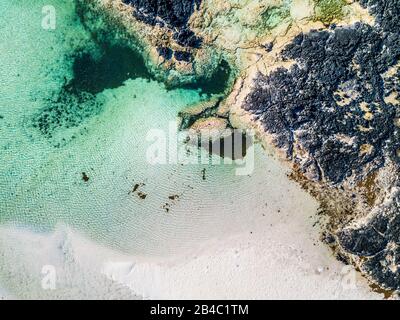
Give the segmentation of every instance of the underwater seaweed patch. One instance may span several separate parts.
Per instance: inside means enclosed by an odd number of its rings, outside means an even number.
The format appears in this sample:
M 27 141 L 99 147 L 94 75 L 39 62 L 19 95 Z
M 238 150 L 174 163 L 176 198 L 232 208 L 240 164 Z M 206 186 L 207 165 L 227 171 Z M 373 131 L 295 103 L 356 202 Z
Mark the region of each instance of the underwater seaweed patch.
M 54 97 L 48 98 L 45 102 L 45 106 L 32 118 L 32 126 L 40 131 L 40 133 L 56 147 L 60 147 L 72 139 L 75 139 L 78 134 L 82 134 L 85 130 L 77 130 L 86 120 L 99 114 L 103 109 L 103 104 L 97 95 L 106 89 L 111 89 L 119 87 L 128 79 L 143 78 L 148 79 L 152 78 L 141 55 L 129 48 L 116 45 L 112 46 L 106 44 L 102 44 L 100 50 L 100 55 L 96 55 L 95 52 L 76 52 L 73 56 L 72 72 L 73 76 L 71 80 L 65 82 L 61 89 Z

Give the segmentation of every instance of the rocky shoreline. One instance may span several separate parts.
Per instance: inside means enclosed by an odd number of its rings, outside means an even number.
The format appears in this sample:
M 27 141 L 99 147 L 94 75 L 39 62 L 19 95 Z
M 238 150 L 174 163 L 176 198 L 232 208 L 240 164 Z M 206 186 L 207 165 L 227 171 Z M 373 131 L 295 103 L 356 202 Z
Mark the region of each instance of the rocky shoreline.
M 199 0 L 163 1 L 117 0 L 76 0 L 82 19 L 90 30 L 99 37 L 105 36 L 103 31 L 112 26 L 117 32 L 113 35 L 118 41 L 140 49 L 153 73 L 168 85 L 184 85 L 212 78 L 222 61 L 226 61 L 234 71 L 230 78 L 234 83 L 225 87 L 225 98 L 212 101 L 210 116 L 214 121 L 217 114 L 229 119 L 229 125 L 238 128 L 255 128 L 262 143 L 275 151 L 293 170 L 292 177 L 320 201 L 322 210 L 328 219 L 323 239 L 334 251 L 338 259 L 357 268 L 373 283 L 390 292 L 400 290 L 400 228 L 400 157 L 399 108 L 400 8 L 396 0 L 326 1 L 237 1 Z M 205 117 L 202 111 L 189 114 L 186 127 Z

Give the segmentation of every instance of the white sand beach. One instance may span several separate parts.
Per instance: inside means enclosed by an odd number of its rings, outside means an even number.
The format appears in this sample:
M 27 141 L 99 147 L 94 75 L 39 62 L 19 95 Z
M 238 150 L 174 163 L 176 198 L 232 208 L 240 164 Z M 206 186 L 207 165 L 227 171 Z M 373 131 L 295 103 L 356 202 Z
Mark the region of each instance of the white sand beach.
M 246 191 L 246 202 L 238 202 L 241 214 L 229 219 L 226 212 L 208 211 L 208 220 L 201 220 L 194 211 L 177 211 L 160 225 L 153 218 L 146 221 L 158 232 L 143 232 L 139 250 L 132 249 L 140 253 L 129 253 L 94 242 L 68 226 L 58 225 L 54 231 L 47 233 L 39 233 L 16 226 L 5 226 L 0 229 L 0 249 L 3 258 L 0 264 L 0 272 L 7 290 L 19 298 L 37 298 L 50 299 L 73 298 L 170 299 L 354 299 L 358 298 L 380 299 L 384 296 L 372 292 L 366 281 L 350 267 L 346 267 L 335 259 L 328 248 L 319 241 L 319 227 L 315 225 L 317 206 L 316 202 L 285 175 L 286 169 L 271 157 L 259 163 L 254 175 L 248 178 L 254 188 Z M 41 288 L 44 277 L 43 266 L 54 266 L 57 276 L 55 291 Z M 267 157 L 263 151 L 259 150 L 259 157 Z M 255 192 L 261 184 L 265 185 L 261 191 Z M 130 238 L 124 235 L 126 242 Z M 131 248 L 137 247 L 132 243 Z

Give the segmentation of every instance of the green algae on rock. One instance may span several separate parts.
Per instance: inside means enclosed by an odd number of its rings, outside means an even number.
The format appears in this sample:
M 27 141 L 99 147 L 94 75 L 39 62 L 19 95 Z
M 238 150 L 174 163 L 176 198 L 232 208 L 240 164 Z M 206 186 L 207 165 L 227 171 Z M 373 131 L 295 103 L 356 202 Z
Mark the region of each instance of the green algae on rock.
M 340 20 L 344 14 L 343 10 L 347 3 L 345 0 L 315 0 L 315 19 L 322 22 L 327 25 L 331 24 L 335 20 Z
M 267 29 L 270 30 L 276 27 L 286 19 L 290 17 L 290 8 L 287 6 L 284 6 L 280 7 L 274 7 L 266 9 L 266 10 L 261 16 L 262 22 L 262 26 Z

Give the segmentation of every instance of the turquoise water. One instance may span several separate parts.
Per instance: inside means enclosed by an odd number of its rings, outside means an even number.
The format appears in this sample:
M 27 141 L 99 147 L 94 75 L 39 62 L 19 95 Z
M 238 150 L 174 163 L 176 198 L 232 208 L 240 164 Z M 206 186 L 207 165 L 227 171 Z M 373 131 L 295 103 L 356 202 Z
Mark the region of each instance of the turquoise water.
M 239 208 L 234 204 L 235 195 L 241 192 L 241 185 L 246 177 L 236 177 L 234 166 L 188 165 L 150 165 L 145 157 L 149 144 L 145 139 L 150 129 L 161 129 L 167 132 L 171 121 L 176 122 L 178 112 L 188 105 L 204 99 L 199 90 L 189 89 L 167 90 L 163 84 L 152 80 L 143 68 L 140 60 L 132 52 L 133 62 L 126 61 L 129 51 L 114 51 L 112 47 L 102 51 L 82 25 L 75 13 L 73 1 L 2 1 L 0 24 L 0 133 L 1 162 L 0 167 L 0 222 L 49 233 L 59 224 L 70 226 L 97 241 L 130 253 L 162 253 L 178 250 L 183 238 L 195 242 L 217 235 L 216 222 L 238 219 Z M 55 31 L 42 29 L 43 5 L 53 5 L 56 10 L 57 23 Z M 217 215 L 222 206 L 226 211 Z M 129 70 L 129 75 L 123 74 L 122 70 Z M 231 197 L 226 194 L 235 189 Z M 241 221 L 236 227 L 244 226 Z
M 134 178 L 125 173 L 135 167 L 135 157 L 140 158 L 144 154 L 138 154 L 138 142 L 143 142 L 148 129 L 162 127 L 175 118 L 178 111 L 187 105 L 200 100 L 199 92 L 192 90 L 180 90 L 166 91 L 163 84 L 140 78 L 127 81 L 118 88 L 107 90 L 98 90 L 94 96 L 78 98 L 69 92 L 63 92 L 66 82 L 74 77 L 74 53 L 91 48 L 90 35 L 84 29 L 75 15 L 72 1 L 15 1 L 1 3 L 2 9 L 0 41 L 0 86 L 1 168 L 0 172 L 1 222 L 13 221 L 45 229 L 53 226 L 60 221 L 82 226 L 93 223 L 90 229 L 101 228 L 107 225 L 106 221 L 113 219 L 107 207 L 113 206 L 110 191 L 121 192 L 126 196 Z M 55 30 L 44 30 L 41 26 L 43 6 L 51 4 L 56 8 L 57 26 Z M 85 214 L 95 206 L 99 206 L 98 217 Z M 133 179 L 127 183 L 126 190 L 120 186 L 121 179 Z M 86 184 L 82 177 L 83 171 L 91 178 Z M 121 157 L 126 157 L 123 163 L 125 167 L 121 168 Z M 103 194 L 100 185 L 105 184 Z M 137 179 L 145 179 L 138 174 Z

